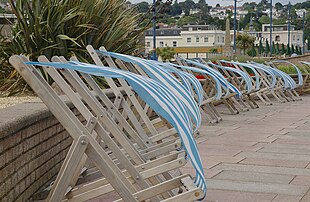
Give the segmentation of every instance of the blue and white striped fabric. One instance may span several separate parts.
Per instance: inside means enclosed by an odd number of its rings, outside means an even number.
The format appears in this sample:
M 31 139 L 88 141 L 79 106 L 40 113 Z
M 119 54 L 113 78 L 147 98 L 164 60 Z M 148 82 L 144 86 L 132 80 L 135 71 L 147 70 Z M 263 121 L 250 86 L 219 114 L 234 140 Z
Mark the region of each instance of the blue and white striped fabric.
M 166 70 L 162 67 L 158 65 L 154 65 L 153 61 L 150 61 L 135 57 L 112 52 L 96 51 L 99 53 L 106 56 L 110 56 L 121 60 L 127 62 L 131 63 L 136 64 L 144 70 L 149 77 L 157 81 L 162 83 L 166 86 L 184 103 L 195 125 L 195 131 L 197 131 L 201 124 L 201 115 L 199 107 L 195 101 L 194 97 L 190 94 L 186 88 L 172 75 Z
M 295 89 L 297 87 L 295 81 L 287 74 L 280 70 L 274 68 L 270 68 L 272 67 L 266 65 L 253 62 L 250 63 L 254 64 L 257 67 L 265 68 L 267 71 L 267 69 L 271 71 L 277 76 L 281 78 L 284 82 L 284 84 L 283 88 L 286 89 Z
M 248 67 L 246 68 L 248 68 L 254 73 L 255 79 L 255 89 L 256 91 L 260 90 L 260 78 L 258 73 L 255 68 L 254 68 L 250 66 Z M 238 65 L 238 63 L 231 61 L 220 60 L 219 62 L 222 63 L 233 64 Z
M 170 89 L 161 83 L 149 78 L 126 71 L 113 68 L 88 64 L 77 62 L 71 62 L 67 64 L 61 63 L 51 63 L 31 62 L 27 62 L 26 64 L 68 69 L 93 75 L 114 78 L 121 78 L 125 79 L 137 94 L 156 112 L 163 117 L 173 126 L 174 126 L 178 133 L 189 158 L 191 160 L 192 164 L 196 171 L 195 185 L 201 188 L 206 194 L 206 183 L 202 163 L 195 139 L 193 138 L 191 126 L 188 123 L 190 118 L 187 107 L 184 104 Z
M 260 65 L 256 65 L 249 63 L 238 63 L 239 65 L 243 65 L 245 67 L 252 67 L 258 70 L 262 71 L 271 76 L 272 81 L 269 87 L 271 89 L 275 87 L 277 81 L 276 76 L 273 71 L 267 68 L 261 67 Z
M 193 94 L 193 89 L 195 92 L 197 97 L 198 105 L 200 106 L 203 100 L 203 90 L 201 85 L 198 79 L 193 75 L 183 71 L 181 71 L 175 67 L 173 63 L 167 63 L 155 61 L 152 60 L 152 62 L 165 68 L 166 70 L 175 74 L 181 79 L 181 81 L 186 88 Z
M 214 64 L 211 62 L 206 63 L 210 66 L 213 66 L 218 68 L 221 69 L 228 71 L 230 71 L 240 75 L 244 80 L 246 84 L 246 89 L 247 93 L 249 93 L 253 90 L 253 86 L 251 81 L 251 77 L 250 79 L 249 75 L 242 71 L 238 69 L 225 66 L 222 66 Z
M 303 78 L 302 73 L 298 67 L 294 64 L 288 61 L 284 60 L 276 60 L 271 62 L 282 63 L 286 63 L 292 65 L 295 69 L 297 73 L 298 77 L 298 83 L 296 87 L 302 86 L 303 84 Z
M 177 65 L 172 63 L 169 63 L 175 67 L 179 68 L 183 70 L 187 70 L 197 73 L 205 75 L 208 75 L 214 79 L 215 83 L 216 91 L 217 91 L 215 96 L 215 100 L 219 100 L 221 99 L 223 95 L 222 95 L 223 93 L 221 84 L 217 77 L 213 76 L 215 75 L 202 69 L 200 69 L 193 67 Z M 201 84 L 200 85 L 201 87 Z
M 227 89 L 226 94 L 227 95 L 228 95 L 230 91 L 236 93 L 239 97 L 242 96 L 242 92 L 229 82 L 227 80 L 222 74 L 210 67 L 206 65 L 199 62 L 194 61 L 185 59 L 185 61 L 189 64 L 191 64 L 199 67 L 207 71 L 215 76 L 220 82 L 224 88 L 225 89 Z

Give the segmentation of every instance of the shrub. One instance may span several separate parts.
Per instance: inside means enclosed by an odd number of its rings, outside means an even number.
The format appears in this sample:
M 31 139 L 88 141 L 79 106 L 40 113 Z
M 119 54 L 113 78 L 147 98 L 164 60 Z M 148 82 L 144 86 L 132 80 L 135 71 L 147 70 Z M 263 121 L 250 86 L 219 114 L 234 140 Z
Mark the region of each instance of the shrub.
M 16 84 L 19 79 L 18 74 L 12 69 L 8 63 L 9 56 L 16 54 L 24 54 L 30 57 L 33 61 L 40 55 L 44 54 L 49 58 L 54 55 L 61 55 L 68 57 L 75 55 L 81 60 L 87 61 L 88 57 L 86 53 L 85 46 L 89 44 L 93 45 L 96 49 L 103 45 L 110 51 L 125 53 L 131 53 L 134 51 L 139 51 L 140 46 L 139 39 L 143 36 L 144 29 L 138 29 L 140 14 L 138 14 L 135 8 L 129 9 L 125 9 L 125 0 L 89 0 L 85 1 L 75 0 L 34 0 L 30 1 L 18 0 L 14 4 L 14 0 L 9 0 L 13 12 L 17 17 L 17 22 L 13 25 L 12 36 L 0 39 L 0 71 L 4 73 L 0 81 L 4 82 L 0 90 L 8 89 L 13 90 L 13 88 L 9 88 L 14 82 L 14 89 L 19 90 L 24 88 Z

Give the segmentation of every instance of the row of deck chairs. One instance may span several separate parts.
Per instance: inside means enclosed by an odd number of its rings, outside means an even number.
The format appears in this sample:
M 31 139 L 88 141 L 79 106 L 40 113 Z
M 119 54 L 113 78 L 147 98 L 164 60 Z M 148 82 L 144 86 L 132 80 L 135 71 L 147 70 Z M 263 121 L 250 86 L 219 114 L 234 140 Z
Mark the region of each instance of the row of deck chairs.
M 298 85 L 286 74 L 278 70 L 274 66 L 254 63 L 241 63 L 228 61 L 208 62 L 201 60 L 190 60 L 177 58 L 177 63 L 164 63 L 106 51 L 103 47 L 96 51 L 92 46 L 87 46 L 87 50 L 95 63 L 91 64 L 80 62 L 74 57 L 69 60 L 60 56 L 54 56 L 50 61 L 44 56 L 40 56 L 38 61 L 29 61 L 25 56 L 17 55 L 11 57 L 10 62 L 68 132 L 73 141 L 71 146 L 46 200 L 51 201 L 86 201 L 102 195 L 113 196 L 113 200 L 122 201 L 197 201 L 205 199 L 207 189 L 202 162 L 195 139 L 199 132 L 199 128 L 201 124 L 201 114 L 209 117 L 210 122 L 218 122 L 222 119 L 214 104 L 222 103 L 234 114 L 253 108 L 257 108 L 256 98 L 260 99 L 266 104 L 271 104 L 271 96 L 282 102 L 300 99 L 295 89 L 303 83 L 300 75 Z M 195 176 L 180 171 L 189 160 L 196 172 Z M 55 90 L 43 78 L 42 73 L 49 75 L 61 90 Z M 66 104 L 68 100 L 72 103 L 73 107 Z M 118 194 L 115 198 L 112 192 Z M 106 91 L 113 95 L 108 96 Z
M 204 103 L 208 103 L 213 110 L 208 110 L 211 122 L 218 122 L 222 119 L 214 106 L 214 100 L 225 105 L 232 114 L 237 114 L 240 112 L 249 110 L 249 108 L 258 108 L 257 100 L 259 100 L 266 105 L 273 105 L 272 98 L 281 103 L 302 100 L 296 90 L 302 87 L 304 82 L 304 79 L 300 70 L 296 65 L 287 61 L 279 60 L 263 64 L 252 62 L 243 63 L 234 61 L 229 61 L 221 60 L 214 62 L 206 62 L 200 59 L 190 60 L 188 59 L 176 58 L 179 65 L 196 67 L 197 69 L 191 71 L 191 73 L 196 75 L 205 86 L 204 89 L 209 100 L 204 100 Z M 277 68 L 277 65 L 284 63 L 291 66 L 295 69 L 298 78 L 296 82 L 287 74 Z M 213 86 L 214 91 L 207 89 L 206 86 L 210 88 Z M 306 62 L 302 62 L 302 64 L 309 64 Z M 307 73 L 307 69 L 303 70 Z M 215 91 L 218 94 L 214 94 Z

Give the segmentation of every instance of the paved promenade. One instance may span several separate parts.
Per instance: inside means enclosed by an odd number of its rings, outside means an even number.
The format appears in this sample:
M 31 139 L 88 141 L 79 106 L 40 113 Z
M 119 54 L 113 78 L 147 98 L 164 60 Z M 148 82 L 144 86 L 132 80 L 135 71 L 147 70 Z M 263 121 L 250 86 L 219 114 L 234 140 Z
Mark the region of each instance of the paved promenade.
M 208 186 L 208 190 L 207 201 L 226 202 L 293 202 L 297 201 L 310 202 L 310 104 L 310 96 L 303 96 L 303 101 L 293 102 L 281 104 L 276 102 L 271 106 L 264 106 L 260 104 L 261 108 L 252 110 L 236 115 L 230 115 L 224 112 L 223 117 L 224 121 L 213 126 L 204 125 L 201 129 L 202 137 L 198 138 L 200 151 L 202 155 Z M 189 164 L 184 170 L 194 172 Z

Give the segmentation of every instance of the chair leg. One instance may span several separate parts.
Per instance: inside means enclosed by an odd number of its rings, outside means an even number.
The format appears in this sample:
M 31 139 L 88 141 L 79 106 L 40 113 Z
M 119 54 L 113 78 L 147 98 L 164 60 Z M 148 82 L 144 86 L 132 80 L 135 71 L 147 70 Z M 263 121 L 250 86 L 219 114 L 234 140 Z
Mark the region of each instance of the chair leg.
M 286 101 L 280 98 L 282 97 L 279 95 L 274 91 L 272 91 L 271 94 L 272 94 L 274 98 L 276 98 L 277 101 L 281 103 L 285 103 Z
M 229 110 L 231 113 L 232 114 L 234 115 L 238 113 L 234 110 L 234 109 L 228 102 L 226 99 L 222 99 L 222 101 Z
M 302 99 L 299 94 L 298 94 L 296 90 L 292 90 L 292 92 L 295 96 L 298 101 L 302 101 Z
M 261 101 L 267 106 L 272 105 L 272 103 L 266 101 L 261 94 L 262 93 L 256 92 L 256 94 Z
M 258 104 L 256 103 L 252 95 L 247 95 L 245 98 L 245 100 L 249 105 L 252 109 L 259 108 Z
M 244 105 L 246 104 L 244 104 L 242 99 L 239 99 L 239 103 L 235 97 L 232 97 L 231 99 L 236 106 L 239 110 L 237 111 L 243 111 L 241 112 L 249 111 L 249 109 Z
M 212 110 L 216 116 L 218 120 L 218 121 L 222 121 L 223 120 L 221 116 L 215 107 L 213 103 L 210 103 L 209 105 Z

